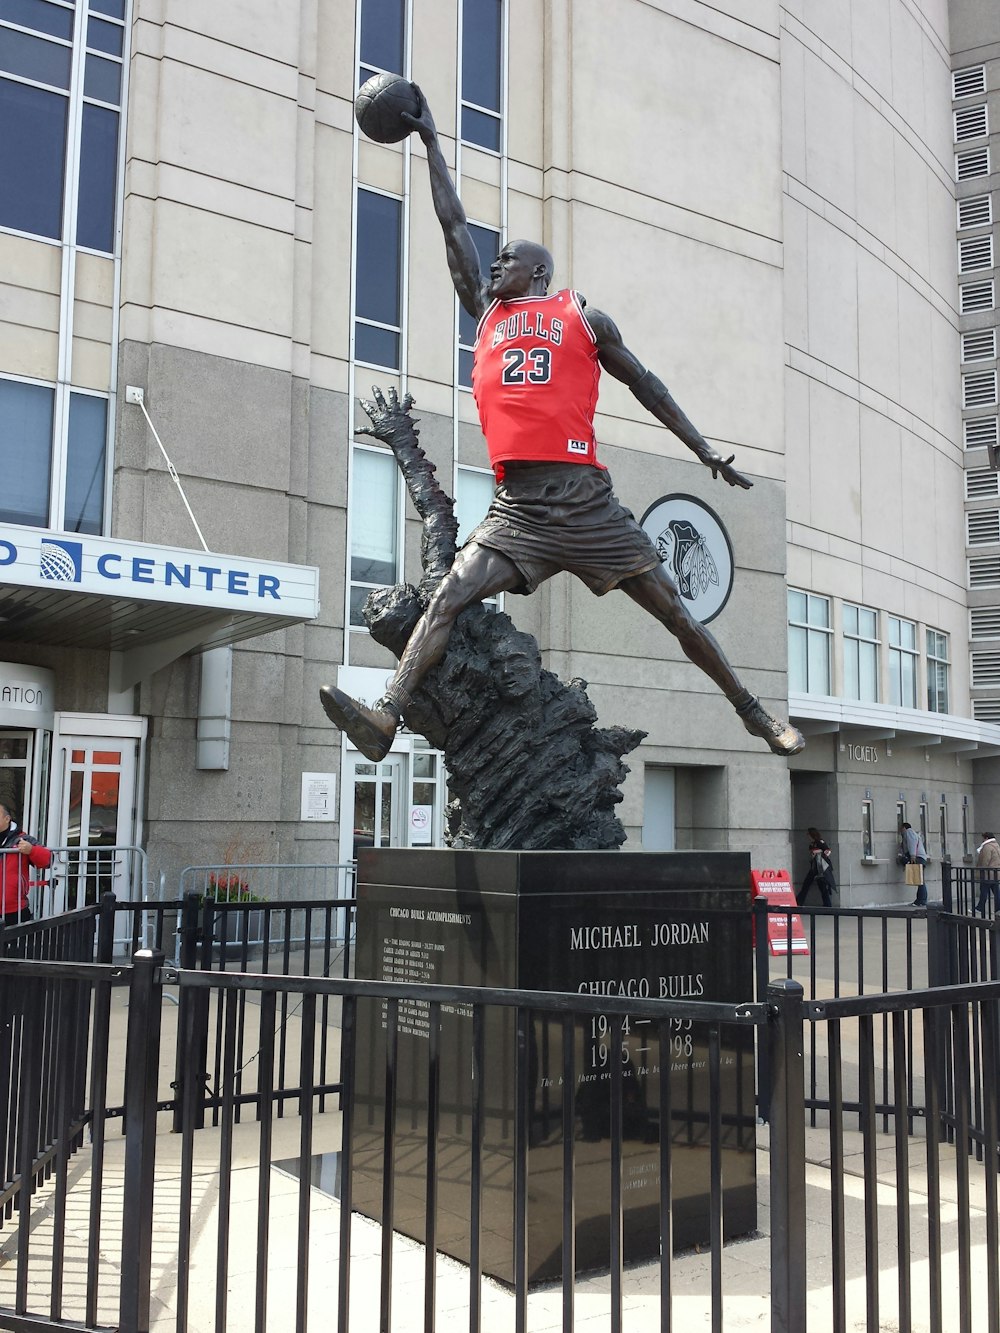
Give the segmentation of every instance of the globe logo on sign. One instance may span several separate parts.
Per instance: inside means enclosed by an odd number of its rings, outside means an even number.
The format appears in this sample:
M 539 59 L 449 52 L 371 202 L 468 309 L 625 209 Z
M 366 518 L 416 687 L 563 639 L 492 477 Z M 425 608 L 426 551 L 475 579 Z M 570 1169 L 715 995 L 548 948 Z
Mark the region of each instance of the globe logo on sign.
M 734 579 L 734 558 L 728 534 L 715 512 L 693 495 L 676 494 L 659 499 L 648 509 L 641 522 L 642 528 L 650 538 L 692 616 L 702 624 L 708 623 L 721 612 L 729 598 Z
M 77 542 L 64 542 L 51 539 L 41 541 L 39 567 L 41 578 L 51 581 L 66 582 L 80 582 L 82 573 L 82 545 Z

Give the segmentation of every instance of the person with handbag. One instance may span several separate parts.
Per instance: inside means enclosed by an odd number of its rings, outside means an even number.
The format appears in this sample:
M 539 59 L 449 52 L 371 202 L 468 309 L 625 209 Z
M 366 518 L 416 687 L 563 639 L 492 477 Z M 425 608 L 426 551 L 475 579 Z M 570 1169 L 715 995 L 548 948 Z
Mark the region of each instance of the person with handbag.
M 983 832 L 983 841 L 977 850 L 976 861 L 980 879 L 980 893 L 975 913 L 985 917 L 987 899 L 992 891 L 995 915 L 1000 916 L 1000 846 L 992 832 Z
M 808 872 L 796 897 L 797 904 L 802 906 L 810 888 L 814 882 L 820 890 L 823 906 L 829 908 L 833 906 L 832 893 L 837 888 L 832 868 L 832 857 L 830 848 L 816 828 L 811 827 L 807 830 L 810 840 L 809 849 L 810 863 Z
M 905 870 L 905 881 L 907 885 L 917 888 L 917 894 L 913 906 L 919 907 L 927 905 L 928 895 L 924 877 L 924 868 L 929 861 L 921 835 L 908 823 L 904 822 L 902 826 L 902 845 L 908 859 Z

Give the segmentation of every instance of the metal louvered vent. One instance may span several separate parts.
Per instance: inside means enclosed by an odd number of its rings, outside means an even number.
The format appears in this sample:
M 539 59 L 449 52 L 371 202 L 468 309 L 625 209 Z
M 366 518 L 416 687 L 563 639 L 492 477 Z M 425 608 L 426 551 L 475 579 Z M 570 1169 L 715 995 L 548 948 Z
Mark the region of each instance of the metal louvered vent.
M 992 221 L 992 214 L 991 195 L 987 194 L 958 200 L 958 229 L 991 225 Z
M 959 240 L 959 272 L 963 273 L 993 267 L 993 240 L 992 235 L 986 235 Z
M 964 422 L 965 449 L 996 446 L 998 442 L 998 418 L 994 417 L 970 419 Z
M 965 472 L 966 498 L 970 500 L 985 498 L 991 498 L 1000 496 L 1000 474 L 991 469 L 975 469 Z
M 1000 585 L 1000 555 L 971 557 L 968 562 L 969 570 L 969 588 Z
M 971 609 L 970 617 L 971 639 L 978 640 L 1000 638 L 1000 607 L 979 607 Z
M 989 509 L 967 512 L 967 533 L 969 546 L 1000 543 L 1000 510 Z
M 984 687 L 1000 685 L 1000 651 L 971 653 L 972 667 L 972 687 Z
M 976 720 L 993 723 L 1000 722 L 1000 699 L 978 699 L 973 702 L 973 715 Z
M 962 335 L 961 346 L 962 361 L 967 362 L 979 360 L 992 359 L 996 357 L 996 331 L 992 328 L 987 329 L 971 331 Z
M 983 136 L 988 133 L 987 107 L 986 103 L 961 109 L 954 111 L 954 136 L 956 143 L 962 141 Z
M 986 282 L 964 284 L 960 286 L 960 312 L 965 314 L 994 309 L 994 284 L 991 280 Z
M 953 98 L 957 99 L 978 94 L 986 94 L 985 65 L 979 65 L 958 70 L 953 72 Z
M 956 179 L 960 181 L 990 175 L 990 152 L 988 147 L 983 147 L 972 151 L 956 155 Z
M 963 408 L 973 408 L 981 406 L 991 406 L 997 404 L 997 378 L 996 371 L 986 371 L 962 376 L 963 392 Z

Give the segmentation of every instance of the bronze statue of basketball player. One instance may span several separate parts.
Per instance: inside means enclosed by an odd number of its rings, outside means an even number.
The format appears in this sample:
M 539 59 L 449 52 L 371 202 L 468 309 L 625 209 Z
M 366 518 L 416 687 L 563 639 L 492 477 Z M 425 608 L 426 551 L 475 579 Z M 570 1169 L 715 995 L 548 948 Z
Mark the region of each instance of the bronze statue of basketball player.
M 321 700 L 328 717 L 374 762 L 387 754 L 399 724 L 427 671 L 443 657 L 454 620 L 466 607 L 502 592 L 529 592 L 560 569 L 577 574 L 598 596 L 618 586 L 674 634 L 686 656 L 715 682 L 731 702 L 748 731 L 763 738 L 777 755 L 792 755 L 805 746 L 796 728 L 771 716 L 739 680 L 713 636 L 689 612 L 648 537 L 613 495 L 607 472 L 597 461 L 593 425 L 600 367 L 628 386 L 638 401 L 729 485 L 748 488 L 753 484 L 709 445 L 674 402 L 667 388 L 625 346 L 613 321 L 570 291 L 547 294 L 554 261 L 544 245 L 522 240 L 505 244 L 484 279 L 463 208 L 447 168 L 427 101 L 420 93 L 420 114 L 406 119 L 426 144 L 433 204 L 444 234 L 449 268 L 461 305 L 479 321 L 472 384 L 498 485 L 488 514 L 462 547 L 414 629 L 383 698 L 370 709 L 333 687 L 321 688 Z

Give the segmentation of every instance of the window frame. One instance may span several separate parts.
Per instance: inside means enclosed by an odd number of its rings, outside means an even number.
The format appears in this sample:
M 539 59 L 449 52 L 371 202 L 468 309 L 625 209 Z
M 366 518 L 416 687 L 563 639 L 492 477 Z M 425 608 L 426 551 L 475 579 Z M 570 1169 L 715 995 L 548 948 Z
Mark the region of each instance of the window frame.
M 889 703 L 893 706 L 914 709 L 918 707 L 919 645 L 918 623 L 907 618 L 889 614 L 887 618 L 886 629 L 887 660 L 889 691 Z M 893 641 L 893 625 L 901 627 L 906 626 L 913 630 L 913 648 L 901 642 L 902 634 L 898 643 Z M 903 697 L 903 666 L 907 661 L 912 669 L 912 702 L 905 701 Z
M 932 627 L 925 627 L 925 654 L 927 666 L 927 685 L 928 711 L 947 715 L 950 709 L 950 635 Z M 940 706 L 941 684 L 932 681 L 932 675 L 938 675 L 943 667 L 944 683 L 943 687 L 944 707 Z M 943 657 L 931 648 L 939 648 L 943 645 Z M 935 704 L 931 698 L 937 698 L 939 702 Z
M 411 9 L 407 0 L 399 0 L 402 30 L 401 34 L 402 44 L 401 66 L 398 70 L 375 64 L 365 59 L 362 50 L 365 0 L 359 0 L 357 17 L 357 64 L 358 88 L 370 78 L 381 73 L 391 73 L 406 77 L 410 66 L 411 38 Z
M 351 446 L 351 473 L 348 500 L 350 537 L 346 555 L 346 577 L 347 589 L 345 627 L 349 633 L 369 634 L 368 626 L 363 622 L 355 624 L 353 618 L 353 595 L 356 589 L 364 591 L 366 597 L 371 591 L 392 586 L 402 581 L 405 552 L 402 513 L 402 478 L 394 455 L 387 448 L 356 441 Z M 359 494 L 358 471 L 355 463 L 359 453 L 371 454 L 387 459 L 391 466 L 393 478 L 393 491 L 389 501 L 393 547 L 394 576 L 391 582 L 377 582 L 354 578 L 354 545 L 357 535 L 357 525 L 354 515 L 354 503 Z M 370 491 L 364 498 L 366 504 L 371 505 Z M 362 602 L 358 606 L 359 615 Z
M 860 703 L 878 703 L 880 699 L 881 638 L 879 632 L 879 617 L 877 609 L 859 603 L 845 602 L 842 608 L 842 637 L 844 644 L 844 682 L 843 697 Z M 862 647 L 873 648 L 873 662 L 874 696 L 870 698 L 864 696 L 861 690 Z M 853 645 L 854 665 L 857 681 L 857 693 L 849 693 L 849 645 Z M 874 638 L 861 632 L 861 612 L 870 615 L 874 622 Z M 857 613 L 857 630 L 848 630 L 847 614 L 850 610 Z
M 351 361 L 358 365 L 399 375 L 405 371 L 404 331 L 406 316 L 405 288 L 407 279 L 405 246 L 406 228 L 406 199 L 398 194 L 369 185 L 357 182 L 355 190 L 353 263 L 351 297 L 352 316 L 351 321 L 350 350 Z M 391 200 L 398 205 L 398 268 L 396 298 L 399 324 L 393 325 L 359 314 L 360 263 L 359 234 L 360 199 L 363 194 Z M 394 334 L 397 339 L 397 364 L 393 366 L 359 357 L 357 353 L 357 331 L 359 326 L 373 328 Z
M 788 587 L 787 629 L 788 633 L 789 689 L 793 689 L 791 678 L 792 672 L 792 630 L 803 630 L 805 645 L 805 688 L 797 692 L 830 697 L 832 692 L 833 644 L 832 598 L 803 589 Z M 826 689 L 822 691 L 813 688 L 810 666 L 812 661 L 811 647 L 813 635 L 825 635 L 826 653 Z M 792 619 L 791 600 L 792 595 L 806 597 L 806 621 Z M 813 602 L 822 603 L 826 609 L 826 625 L 816 625 L 808 618 Z
M 495 109 L 467 98 L 464 93 L 465 40 L 466 26 L 466 5 L 476 0 L 459 0 L 458 8 L 460 29 L 458 39 L 458 117 L 457 134 L 462 146 L 472 148 L 496 158 L 505 158 L 508 115 L 508 48 L 509 0 L 497 0 L 499 7 L 498 93 L 499 107 Z M 466 109 L 496 121 L 498 125 L 497 149 L 465 135 L 465 114 Z

